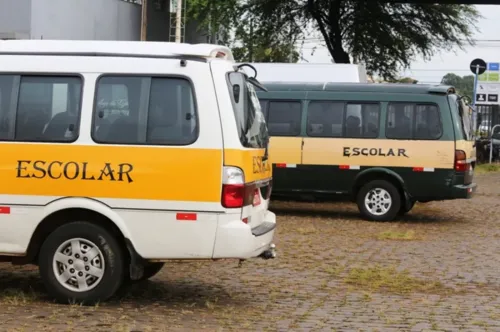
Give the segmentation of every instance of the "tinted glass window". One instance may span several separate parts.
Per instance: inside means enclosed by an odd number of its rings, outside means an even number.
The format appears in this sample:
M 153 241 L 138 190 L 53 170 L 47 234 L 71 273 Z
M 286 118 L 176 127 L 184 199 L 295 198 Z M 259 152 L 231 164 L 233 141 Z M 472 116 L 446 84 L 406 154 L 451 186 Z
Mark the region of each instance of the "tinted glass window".
M 274 136 L 297 136 L 300 134 L 301 116 L 301 103 L 293 101 L 270 101 L 268 108 L 268 127 L 269 135 Z
M 307 133 L 309 136 L 324 137 L 340 137 L 342 136 L 344 112 L 344 103 L 340 102 L 331 102 L 313 101 L 309 103 L 307 118 Z
M 415 128 L 414 139 L 438 139 L 442 134 L 440 117 L 438 108 L 434 105 L 417 105 L 415 109 Z
M 414 105 L 401 103 L 399 104 L 389 104 L 387 114 L 386 134 L 387 138 L 404 139 L 412 139 L 413 119 L 413 113 Z
M 73 141 L 78 137 L 80 111 L 81 87 L 81 79 L 77 77 L 59 77 L 23 76 L 20 80 L 16 119 L 15 122 L 15 140 L 28 141 L 53 142 Z
M 247 76 L 240 72 L 232 72 L 228 74 L 229 91 L 231 96 L 236 123 L 238 130 L 240 141 L 244 147 L 263 148 L 267 146 L 268 138 L 268 132 L 266 124 L 265 116 L 262 111 L 260 102 L 253 84 L 248 80 Z
M 267 100 L 263 100 L 259 99 L 260 107 L 261 105 L 261 110 L 263 114 L 265 119 L 266 119 L 266 123 L 268 120 L 268 109 L 267 111 L 268 102 Z
M 197 127 L 197 120 L 193 92 L 188 80 L 177 78 L 125 77 L 102 77 L 97 85 L 96 111 L 94 117 L 93 138 L 100 143 L 134 144 L 171 145 L 187 145 L 193 143 L 196 139 L 198 134 Z
M 378 137 L 379 127 L 380 107 L 379 104 L 359 104 L 349 103 L 346 107 L 345 136 L 345 137 L 360 138 L 374 138 Z
M 0 75 L 0 139 L 3 140 L 14 139 L 15 121 L 15 116 L 17 100 L 16 94 L 19 78 L 15 76 Z
M 422 105 L 399 103 L 389 104 L 387 115 L 386 137 L 396 139 L 438 139 L 442 133 L 442 128 L 440 119 L 439 110 L 435 105 Z

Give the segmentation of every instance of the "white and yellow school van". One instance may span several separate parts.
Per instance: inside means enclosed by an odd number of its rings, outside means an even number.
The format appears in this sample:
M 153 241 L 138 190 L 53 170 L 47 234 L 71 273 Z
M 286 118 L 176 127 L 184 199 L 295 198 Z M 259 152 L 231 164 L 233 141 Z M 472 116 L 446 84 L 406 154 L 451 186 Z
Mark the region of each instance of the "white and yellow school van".
M 18 264 L 37 264 L 48 292 L 60 302 L 74 301 L 88 303 L 105 300 L 114 294 L 123 281 L 146 279 L 156 274 L 167 260 L 178 259 L 274 258 L 275 215 L 268 210 L 271 187 L 271 168 L 267 161 L 267 130 L 254 87 L 260 85 L 236 66 L 230 49 L 215 45 L 144 42 L 23 40 L 19 41 L 0 41 L 0 178 L 3 185 L 0 194 L 0 254 L 3 259 Z

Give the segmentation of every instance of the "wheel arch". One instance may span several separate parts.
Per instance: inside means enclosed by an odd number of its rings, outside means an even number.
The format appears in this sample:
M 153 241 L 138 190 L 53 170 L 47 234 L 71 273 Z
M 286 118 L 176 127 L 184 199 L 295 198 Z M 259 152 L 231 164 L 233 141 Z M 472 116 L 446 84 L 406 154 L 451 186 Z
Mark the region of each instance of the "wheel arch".
M 389 169 L 381 167 L 375 167 L 364 170 L 357 175 L 354 181 L 352 189 L 352 200 L 355 201 L 359 192 L 363 185 L 371 181 L 376 180 L 385 180 L 389 182 L 395 186 L 398 190 L 402 201 L 406 200 L 408 195 L 406 186 L 403 179 L 400 175 L 393 171 Z
M 61 225 L 74 221 L 86 221 L 97 225 L 103 227 L 114 235 L 124 251 L 124 254 L 130 259 L 131 255 L 136 254 L 131 237 L 130 233 L 121 217 L 107 205 L 95 199 L 87 198 L 63 198 L 53 201 L 44 207 L 42 219 L 31 235 L 26 254 L 21 263 L 36 263 L 41 245 L 49 234 Z

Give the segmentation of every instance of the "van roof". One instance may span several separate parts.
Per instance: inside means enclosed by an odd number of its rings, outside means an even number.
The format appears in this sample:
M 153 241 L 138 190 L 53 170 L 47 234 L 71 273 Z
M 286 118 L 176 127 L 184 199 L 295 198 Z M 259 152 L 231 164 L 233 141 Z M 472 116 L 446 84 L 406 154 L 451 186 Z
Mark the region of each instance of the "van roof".
M 233 54 L 229 48 L 221 45 L 203 44 L 195 44 L 164 42 L 125 41 L 83 40 L 0 40 L 0 55 L 64 55 L 87 56 L 111 56 L 134 57 L 180 58 L 185 57 L 189 58 L 212 59 L 219 58 L 234 61 Z
M 455 88 L 447 85 L 434 85 L 412 84 L 390 83 L 335 83 L 333 82 L 301 83 L 267 82 L 263 85 L 270 91 L 328 91 L 351 92 L 393 93 L 399 93 L 426 94 L 430 93 L 439 94 L 446 94 L 455 93 Z

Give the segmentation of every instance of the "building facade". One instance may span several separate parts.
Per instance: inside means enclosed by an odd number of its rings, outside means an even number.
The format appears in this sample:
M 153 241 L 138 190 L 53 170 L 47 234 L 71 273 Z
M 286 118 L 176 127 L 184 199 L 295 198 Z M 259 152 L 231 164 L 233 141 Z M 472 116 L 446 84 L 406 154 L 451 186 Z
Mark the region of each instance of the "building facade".
M 0 0 L 0 39 L 68 39 L 91 40 L 140 40 L 141 30 L 142 0 Z M 176 0 L 148 0 L 146 39 L 152 41 L 173 41 L 171 27 L 176 22 L 172 22 L 171 2 Z M 204 43 L 209 39 L 206 33 L 198 31 L 196 22 L 186 22 L 183 41 L 190 43 Z

